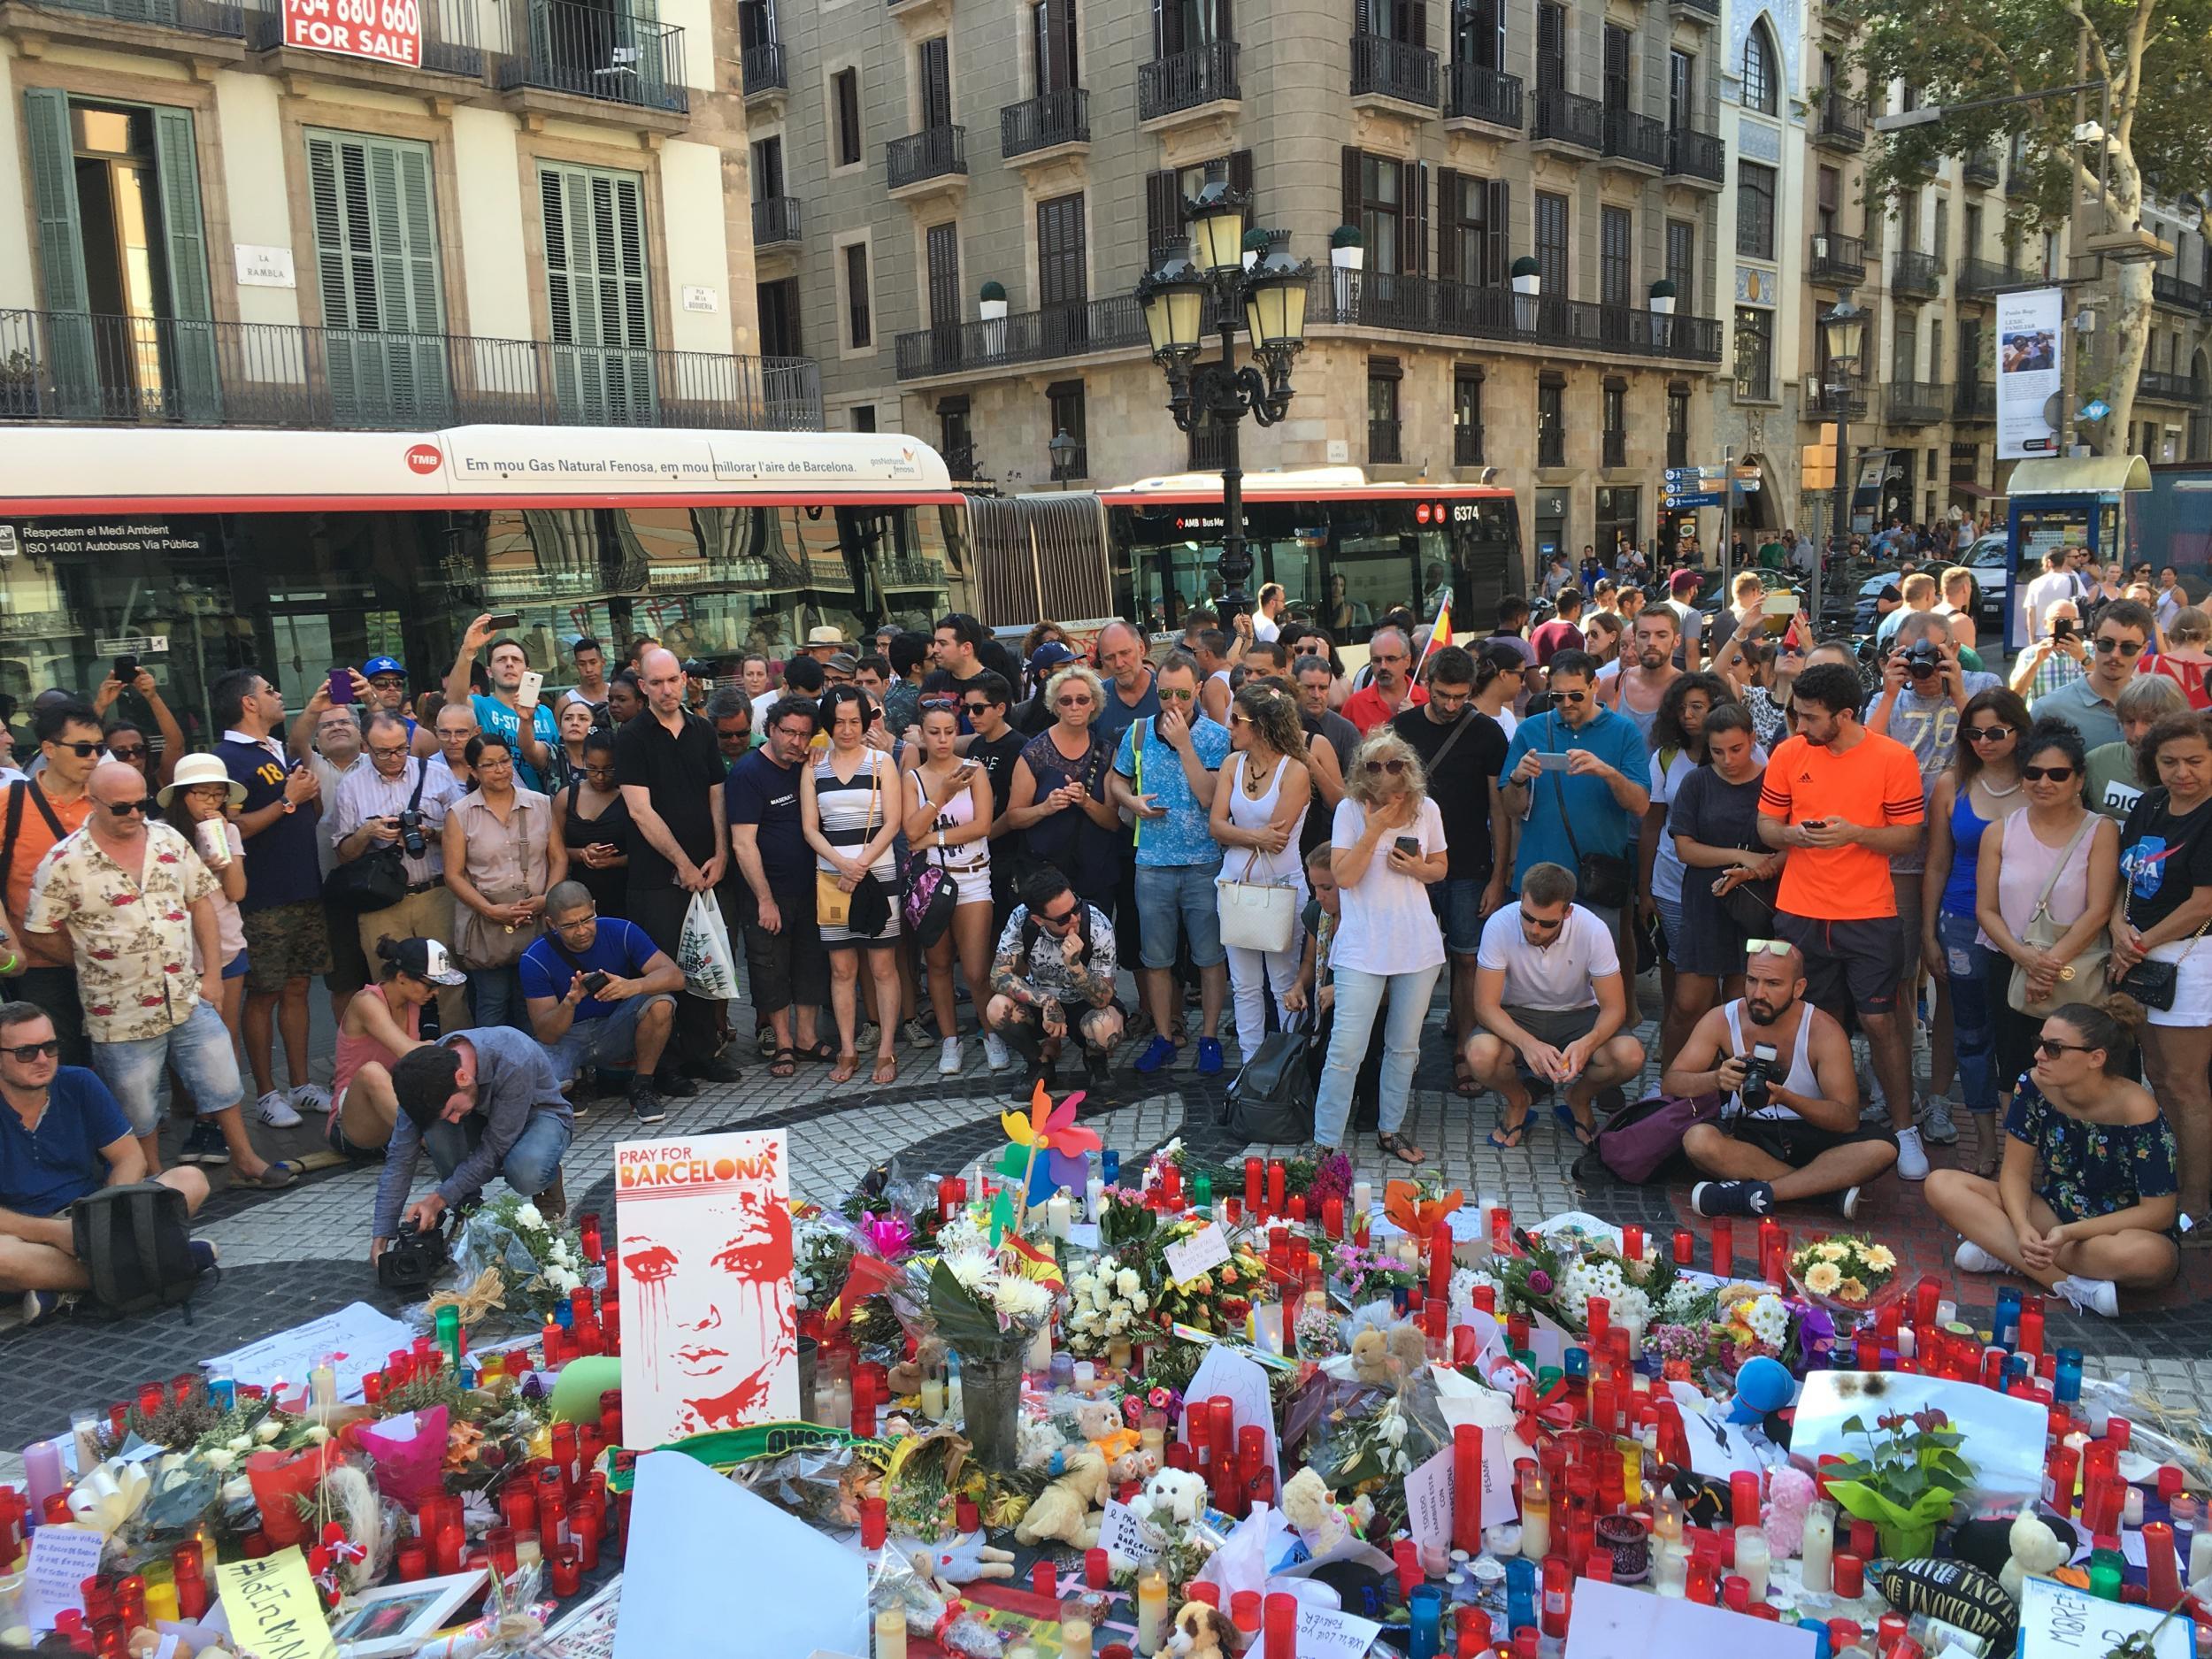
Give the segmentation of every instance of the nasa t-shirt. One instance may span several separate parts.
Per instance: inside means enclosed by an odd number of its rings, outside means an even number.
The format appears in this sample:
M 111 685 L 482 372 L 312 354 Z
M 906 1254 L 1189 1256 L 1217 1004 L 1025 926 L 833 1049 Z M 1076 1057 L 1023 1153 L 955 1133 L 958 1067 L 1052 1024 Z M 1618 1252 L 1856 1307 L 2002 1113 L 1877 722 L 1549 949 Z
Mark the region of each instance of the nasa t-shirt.
M 2120 874 L 2124 887 L 2127 920 L 2138 933 L 2149 930 L 2185 902 L 2197 888 L 2212 884 L 2212 802 L 2206 802 L 2178 818 L 2169 810 L 2169 791 L 2162 786 L 2147 788 L 2126 818 L 2121 835 Z

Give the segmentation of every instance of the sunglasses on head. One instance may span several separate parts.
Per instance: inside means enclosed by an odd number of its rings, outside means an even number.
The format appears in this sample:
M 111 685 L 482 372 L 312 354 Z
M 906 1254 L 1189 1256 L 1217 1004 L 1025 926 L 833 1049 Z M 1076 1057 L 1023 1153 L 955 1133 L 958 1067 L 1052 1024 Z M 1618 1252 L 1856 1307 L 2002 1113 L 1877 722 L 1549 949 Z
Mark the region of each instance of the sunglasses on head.
M 1371 759 L 1364 763 L 1365 771 L 1371 774 L 1379 774 L 1386 772 L 1394 776 L 1403 773 L 1407 764 L 1401 758 L 1393 757 L 1386 759 Z
M 19 1064 L 29 1064 L 40 1058 L 58 1056 L 60 1044 L 58 1039 L 50 1039 L 41 1042 L 10 1046 L 4 1051 Z
M 2022 777 L 2030 781 L 2047 780 L 2063 783 L 2071 780 L 2077 773 L 2076 769 L 2070 765 L 2044 766 L 2024 765 L 2021 769 Z
M 1789 941 L 1777 939 L 1747 939 L 1746 942 L 1747 955 L 1755 955 L 1764 952 L 1781 957 L 1787 957 L 1793 948 Z

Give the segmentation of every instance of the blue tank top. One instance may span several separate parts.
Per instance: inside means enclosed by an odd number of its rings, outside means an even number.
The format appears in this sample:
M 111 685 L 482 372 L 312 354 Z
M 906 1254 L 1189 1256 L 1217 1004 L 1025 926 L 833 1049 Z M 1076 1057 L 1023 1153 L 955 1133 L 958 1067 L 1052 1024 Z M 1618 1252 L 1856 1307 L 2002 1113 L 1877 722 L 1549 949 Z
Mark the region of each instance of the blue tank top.
M 1949 824 L 1955 848 L 1952 865 L 1941 898 L 1941 910 L 1946 915 L 1970 917 L 1976 913 L 1978 865 L 1981 838 L 1992 821 L 1976 812 L 1970 802 L 1970 785 L 1957 790 Z

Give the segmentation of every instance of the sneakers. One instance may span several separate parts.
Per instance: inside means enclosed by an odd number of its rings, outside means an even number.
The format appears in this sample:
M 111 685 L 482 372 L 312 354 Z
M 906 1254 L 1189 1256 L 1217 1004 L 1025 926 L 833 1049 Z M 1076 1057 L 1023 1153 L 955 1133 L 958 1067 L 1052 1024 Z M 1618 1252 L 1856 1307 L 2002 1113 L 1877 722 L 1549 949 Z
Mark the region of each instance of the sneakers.
M 1771 1185 L 1759 1180 L 1701 1182 L 1693 1187 L 1689 1199 L 1694 1211 L 1703 1217 L 1758 1217 L 1771 1214 L 1774 1200 Z
M 1853 1186 L 1833 1195 L 1833 1202 L 1839 1215 L 1847 1221 L 1855 1219 L 1863 1194 L 1863 1187 Z
M 741 1079 L 742 1071 L 732 1061 L 717 1055 L 703 1060 L 687 1063 L 681 1069 L 687 1077 L 720 1084 L 734 1083 Z
M 664 1066 L 651 1078 L 651 1086 L 655 1093 L 670 1099 L 688 1099 L 695 1097 L 699 1092 L 698 1085 L 676 1067 Z
M 549 1223 L 557 1231 L 566 1218 L 567 1208 L 564 1171 L 557 1167 L 549 1186 L 534 1196 L 532 1201 Z
M 926 1048 L 940 1041 L 934 1028 L 918 1015 L 902 1023 L 900 1032 L 908 1045 L 918 1048 Z
M 1998 1273 L 2008 1271 L 2010 1265 L 1970 1240 L 1962 1240 L 1954 1255 L 1955 1265 L 1962 1271 L 1975 1273 Z
M 34 1324 L 56 1312 L 64 1305 L 65 1293 L 48 1290 L 33 1290 L 23 1294 L 20 1304 L 22 1322 L 26 1325 Z
M 1959 1138 L 1952 1116 L 1950 1102 L 1942 1095 L 1931 1095 L 1924 1103 L 1919 1117 L 1919 1126 L 1923 1139 L 1928 1145 L 1948 1146 L 1955 1144 Z
M 958 1074 L 963 1065 L 963 1047 L 961 1040 L 956 1036 L 942 1039 L 940 1044 L 940 1056 L 937 1064 L 938 1075 L 949 1077 Z
M 655 1125 L 663 1122 L 667 1113 L 663 1099 L 651 1082 L 641 1079 L 633 1082 L 628 1093 L 628 1102 L 634 1121 L 640 1125 Z
M 289 1093 L 290 1104 L 298 1111 L 321 1114 L 327 1113 L 331 1105 L 331 1096 L 327 1090 L 311 1082 L 294 1087 Z
M 1897 1131 L 1898 1155 L 1895 1168 L 1897 1175 L 1906 1181 L 1924 1182 L 1930 1172 L 1930 1164 L 1923 1142 L 1922 1132 L 1916 1125 Z
M 260 1123 L 269 1127 L 281 1129 L 297 1126 L 302 1121 L 300 1114 L 294 1108 L 286 1092 L 273 1089 L 260 1096 L 255 1106 L 255 1116 Z
M 2075 1307 L 2078 1311 L 2093 1312 L 2108 1319 L 2116 1317 L 2118 1311 L 2116 1287 L 2113 1281 L 2070 1276 L 2060 1280 L 2052 1289 Z
M 1217 1076 L 1224 1069 L 1224 1055 L 1221 1042 L 1217 1038 L 1202 1037 L 1198 1042 L 1197 1073 L 1202 1076 Z
M 215 1165 L 224 1165 L 230 1162 L 231 1155 L 220 1132 L 212 1122 L 205 1118 L 196 1118 L 177 1156 L 180 1163 Z
M 1010 1064 L 1012 1056 L 1004 1040 L 996 1032 L 987 1032 L 983 1038 L 983 1049 L 987 1066 L 992 1072 L 1002 1071 Z
M 188 1240 L 189 1255 L 197 1271 L 204 1275 L 215 1271 L 219 1260 L 219 1250 L 213 1241 L 198 1238 L 192 1238 Z
M 1140 1074 L 1149 1075 L 1172 1064 L 1179 1053 L 1177 1045 L 1164 1036 L 1155 1035 L 1135 1063 L 1135 1069 Z

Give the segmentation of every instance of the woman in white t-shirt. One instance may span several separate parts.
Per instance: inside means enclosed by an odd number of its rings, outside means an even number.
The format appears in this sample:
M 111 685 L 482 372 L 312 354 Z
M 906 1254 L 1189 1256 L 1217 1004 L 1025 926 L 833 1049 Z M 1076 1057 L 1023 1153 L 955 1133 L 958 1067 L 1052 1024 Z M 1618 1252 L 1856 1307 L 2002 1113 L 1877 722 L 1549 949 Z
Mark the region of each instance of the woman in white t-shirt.
M 1338 884 L 1341 913 L 1332 951 L 1336 995 L 1332 1036 L 1316 1102 L 1316 1141 L 1325 1148 L 1340 1147 L 1347 1126 L 1353 1085 L 1386 990 L 1389 1003 L 1379 1093 L 1379 1148 L 1404 1164 L 1423 1164 L 1426 1153 L 1397 1133 L 1407 1110 L 1422 1027 L 1446 953 L 1426 890 L 1448 872 L 1447 845 L 1440 810 L 1427 796 L 1422 762 L 1402 737 L 1386 725 L 1365 739 L 1354 754 L 1333 821 L 1332 870 Z

